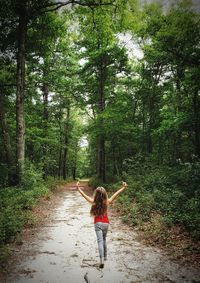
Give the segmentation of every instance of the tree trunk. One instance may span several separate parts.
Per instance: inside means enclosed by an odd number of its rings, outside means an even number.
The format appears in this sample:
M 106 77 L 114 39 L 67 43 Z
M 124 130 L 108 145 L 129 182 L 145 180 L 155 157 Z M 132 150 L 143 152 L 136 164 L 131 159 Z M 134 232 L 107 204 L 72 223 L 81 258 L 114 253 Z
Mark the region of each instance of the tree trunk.
M 68 147 L 69 139 L 68 134 L 69 124 L 70 110 L 68 106 L 67 111 L 67 116 L 66 121 L 64 127 L 64 142 L 63 159 L 63 179 L 66 180 L 68 173 L 67 158 L 68 160 Z
M 200 157 L 200 111 L 199 113 L 200 107 L 200 103 L 198 93 L 198 88 L 195 92 L 193 99 L 193 103 L 194 119 L 194 132 L 195 140 L 194 138 L 195 154 L 198 156 L 196 157 Z
M 58 163 L 59 161 L 58 168 L 58 177 L 60 178 L 62 174 L 61 175 L 62 165 L 62 139 L 61 134 L 60 132 L 60 137 L 59 152 L 59 159 Z
M 146 128 L 146 124 L 147 122 L 145 118 L 146 118 L 145 113 L 145 103 L 143 99 L 142 104 L 142 142 L 141 140 L 142 146 L 142 150 L 145 154 L 146 152 L 146 132 L 145 134 Z
M 115 146 L 113 142 L 112 147 L 112 153 L 113 167 L 113 174 L 119 176 L 119 171 L 117 162 L 116 153 Z
M 103 125 L 104 123 L 103 118 L 101 115 L 99 121 L 100 134 L 99 134 L 97 142 L 98 154 L 97 159 L 98 157 L 98 167 L 97 165 L 98 171 L 98 178 L 102 180 L 104 183 L 106 180 L 106 173 L 105 166 L 106 168 L 105 159 L 105 140 L 103 132 L 104 132 Z M 105 98 L 104 91 L 106 76 L 106 64 L 105 64 L 103 56 L 102 55 L 101 62 L 99 68 L 99 78 L 98 76 L 99 82 L 99 92 L 98 90 L 99 98 L 99 115 L 103 114 L 103 113 L 105 109 Z
M 62 108 L 60 99 L 62 98 L 59 98 L 59 115 L 58 119 L 59 131 L 59 150 L 58 165 L 58 177 L 60 178 L 62 175 L 62 144 L 63 146 L 62 139 Z
M 48 87 L 44 82 L 43 86 L 42 91 L 43 89 L 43 104 L 44 110 L 43 114 L 44 120 L 44 136 L 47 137 L 48 135 L 48 122 L 49 118 L 48 103 L 48 98 L 49 92 Z M 47 168 L 47 159 L 46 159 L 48 152 L 48 145 L 46 141 L 45 141 L 43 145 L 43 155 L 44 159 L 43 172 L 43 177 L 46 181 L 47 177 L 47 173 L 48 175 Z
M 75 165 L 72 169 L 73 180 L 76 180 L 76 167 Z
M 16 171 L 17 181 L 18 185 L 21 181 L 24 173 L 25 146 L 25 130 L 24 107 L 25 84 L 25 54 L 26 50 L 25 48 L 25 44 L 27 29 L 27 21 L 25 8 L 25 4 L 21 3 L 19 14 L 19 28 L 18 43 L 17 66 L 17 79 L 16 102 Z
M 104 182 L 106 181 L 105 166 L 105 141 L 103 136 L 101 136 L 100 138 L 99 136 L 98 143 L 98 178 L 99 178 Z
M 8 127 L 6 119 L 5 108 L 5 96 L 2 92 L 0 95 L 0 124 L 2 129 L 3 143 L 5 151 L 5 154 L 8 171 L 8 183 L 9 185 L 13 185 L 15 181 L 14 179 L 13 164 L 13 159 L 11 147 L 9 131 L 8 132 Z
M 177 65 L 176 70 L 176 77 L 175 81 L 176 85 L 176 89 L 177 103 L 175 111 L 176 113 L 174 114 L 178 115 L 181 110 L 182 112 L 182 101 L 181 84 L 184 78 L 184 70 L 181 66 Z M 172 158 L 171 162 L 173 163 L 178 159 L 181 157 L 180 148 L 182 136 L 182 128 L 179 127 L 175 133 L 173 135 L 173 143 L 172 154 Z
M 28 142 L 30 143 L 26 144 L 27 155 L 29 160 L 33 162 L 34 160 L 35 153 L 34 152 L 34 142 L 30 141 Z
M 153 97 L 155 94 L 154 87 L 153 89 L 153 93 L 150 93 L 149 96 L 149 121 L 148 125 L 147 140 L 147 152 L 150 154 L 152 154 L 153 149 L 152 136 L 153 122 L 154 108 L 154 104 Z

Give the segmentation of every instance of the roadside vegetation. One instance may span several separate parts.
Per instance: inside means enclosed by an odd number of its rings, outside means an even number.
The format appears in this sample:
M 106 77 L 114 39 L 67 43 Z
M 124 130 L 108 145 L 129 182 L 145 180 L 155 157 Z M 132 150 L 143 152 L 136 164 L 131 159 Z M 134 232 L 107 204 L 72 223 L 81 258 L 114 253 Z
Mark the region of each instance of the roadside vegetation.
M 11 245 L 21 241 L 22 234 L 25 227 L 30 227 L 37 223 L 38 219 L 33 213 L 33 210 L 42 197 L 45 201 L 46 200 L 50 199 L 54 191 L 58 185 L 66 184 L 66 181 L 50 178 L 46 181 L 43 180 L 42 175 L 42 171 L 35 168 L 34 164 L 28 163 L 26 166 L 24 177 L 21 186 L 17 187 L 7 187 L 0 191 L 0 265 L 6 262 L 6 261 L 12 253 L 12 249 Z

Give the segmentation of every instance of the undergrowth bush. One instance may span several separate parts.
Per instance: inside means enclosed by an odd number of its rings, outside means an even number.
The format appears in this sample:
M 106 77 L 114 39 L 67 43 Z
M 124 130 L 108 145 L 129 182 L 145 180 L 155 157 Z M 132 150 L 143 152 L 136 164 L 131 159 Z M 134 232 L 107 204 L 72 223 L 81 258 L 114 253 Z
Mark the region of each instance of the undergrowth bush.
M 117 176 L 112 176 L 108 175 L 106 181 L 106 183 L 104 183 L 95 175 L 93 176 L 89 179 L 88 185 L 94 188 L 97 188 L 98 186 L 102 186 L 106 188 L 110 187 L 110 183 L 114 183 L 119 182 L 119 177 Z
M 25 169 L 22 181 L 21 186 L 26 189 L 30 189 L 36 187 L 38 184 L 43 182 L 42 175 L 42 168 L 36 168 L 35 165 L 30 162 L 31 161 L 26 160 L 25 165 Z
M 24 225 L 30 225 L 34 224 L 37 220 L 31 211 L 35 206 L 40 198 L 41 197 L 49 198 L 57 185 L 65 184 L 70 180 L 58 180 L 54 178 L 50 178 L 44 183 L 42 176 L 42 172 L 41 168 L 37 168 L 32 164 L 30 162 L 26 162 L 25 171 L 23 178 L 22 183 L 20 187 L 7 187 L 0 190 L 0 263 L 6 260 L 6 256 L 10 254 L 8 242 L 9 243 L 16 239 L 23 229 Z
M 100 179 L 95 175 L 96 176 L 94 176 L 89 179 L 88 185 L 94 188 L 97 188 L 99 186 L 103 186 L 104 185 Z
M 37 203 L 40 197 L 47 197 L 50 195 L 50 191 L 44 184 L 42 180 L 42 172 L 36 168 L 30 163 L 26 165 L 25 173 L 21 187 L 8 187 L 0 190 L 0 251 L 3 252 L 3 248 L 6 247 L 6 244 L 15 239 L 16 235 L 21 232 L 25 224 L 30 223 L 31 219 L 31 215 L 29 212 Z M 0 259 L 1 262 L 1 256 Z
M 54 191 L 55 190 L 57 186 L 64 185 L 69 182 L 74 182 L 73 178 L 69 177 L 71 178 L 67 178 L 67 180 L 59 179 L 57 179 L 51 176 L 49 176 L 46 181 L 45 183 L 48 188 L 52 191 Z
M 151 160 L 143 158 L 140 156 L 125 161 L 123 178 L 129 183 L 129 189 L 119 197 L 119 202 L 122 206 L 128 216 L 129 221 L 136 225 L 149 221 L 153 221 L 154 215 L 162 215 L 162 225 L 169 227 L 177 224 L 179 225 L 183 225 L 195 238 L 200 239 L 200 162 L 196 160 L 191 163 L 184 163 L 179 161 L 172 166 L 162 165 L 162 166 L 154 164 Z

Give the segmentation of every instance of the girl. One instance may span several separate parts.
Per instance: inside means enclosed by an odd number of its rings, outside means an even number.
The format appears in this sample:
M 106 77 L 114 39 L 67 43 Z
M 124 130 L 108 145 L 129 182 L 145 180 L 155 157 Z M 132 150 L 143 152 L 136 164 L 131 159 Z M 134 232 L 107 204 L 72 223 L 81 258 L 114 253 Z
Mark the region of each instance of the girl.
M 102 187 L 98 187 L 95 189 L 93 198 L 90 197 L 83 192 L 80 187 L 80 183 L 78 181 L 77 183 L 77 188 L 78 190 L 81 194 L 91 205 L 90 214 L 95 217 L 94 218 L 94 222 L 95 230 L 97 238 L 99 254 L 100 258 L 100 263 L 99 267 L 102 268 L 104 267 L 104 262 L 107 258 L 107 252 L 106 237 L 109 225 L 109 221 L 107 211 L 108 205 L 110 205 L 115 199 L 118 195 L 128 187 L 127 183 L 123 182 L 122 186 L 118 191 L 114 193 L 112 197 L 108 198 L 108 196 L 106 190 Z

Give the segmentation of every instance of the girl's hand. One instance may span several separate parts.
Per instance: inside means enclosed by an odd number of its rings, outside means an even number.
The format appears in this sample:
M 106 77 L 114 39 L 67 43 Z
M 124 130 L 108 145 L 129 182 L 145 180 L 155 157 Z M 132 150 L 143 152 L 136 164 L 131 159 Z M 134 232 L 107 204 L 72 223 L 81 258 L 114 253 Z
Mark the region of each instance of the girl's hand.
M 125 182 L 122 182 L 124 188 L 127 188 L 128 186 L 129 185 Z
M 79 181 L 76 183 L 77 189 L 80 185 L 80 182 Z

